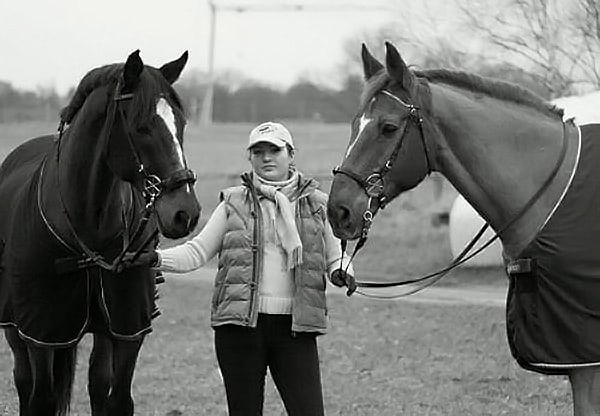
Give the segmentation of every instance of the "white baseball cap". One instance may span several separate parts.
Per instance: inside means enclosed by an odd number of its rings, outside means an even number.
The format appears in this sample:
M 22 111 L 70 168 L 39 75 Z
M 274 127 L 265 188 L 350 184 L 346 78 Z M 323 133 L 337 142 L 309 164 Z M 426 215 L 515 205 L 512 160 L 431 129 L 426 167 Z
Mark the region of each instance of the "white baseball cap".
M 250 133 L 249 138 L 248 149 L 260 142 L 269 142 L 280 148 L 284 147 L 287 145 L 294 149 L 293 139 L 289 131 L 282 124 L 274 122 L 265 122 L 254 128 Z

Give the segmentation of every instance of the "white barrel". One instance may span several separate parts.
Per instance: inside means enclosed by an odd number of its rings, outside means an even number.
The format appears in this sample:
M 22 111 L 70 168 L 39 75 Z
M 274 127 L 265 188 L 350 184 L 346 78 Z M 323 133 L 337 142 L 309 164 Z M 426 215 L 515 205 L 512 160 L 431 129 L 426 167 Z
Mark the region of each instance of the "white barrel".
M 449 216 L 449 227 L 451 251 L 454 259 L 461 252 L 478 232 L 485 222 L 466 200 L 459 194 L 452 206 Z M 502 266 L 502 246 L 499 239 L 474 257 L 463 264 L 464 267 L 477 267 Z M 471 251 L 471 252 L 484 244 L 496 234 L 489 227 L 484 234 Z

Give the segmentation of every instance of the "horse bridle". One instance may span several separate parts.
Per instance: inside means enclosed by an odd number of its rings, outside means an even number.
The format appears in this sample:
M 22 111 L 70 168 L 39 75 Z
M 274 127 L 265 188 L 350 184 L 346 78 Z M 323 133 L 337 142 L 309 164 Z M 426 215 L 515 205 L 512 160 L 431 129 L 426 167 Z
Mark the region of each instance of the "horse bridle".
M 365 176 L 362 176 L 342 166 L 338 166 L 333 169 L 333 175 L 340 174 L 347 176 L 359 184 L 365 192 L 368 198 L 368 202 L 367 207 L 363 213 L 362 218 L 363 223 L 360 237 L 354 250 L 353 256 L 363 246 L 366 241 L 374 216 L 378 209 L 384 209 L 389 201 L 389 197 L 385 194 L 385 179 L 388 173 L 392 170 L 393 164 L 397 157 L 401 149 L 408 131 L 409 122 L 414 122 L 419 129 L 426 160 L 428 173 L 431 172 L 431 166 L 423 129 L 423 120 L 420 113 L 420 108 L 413 104 L 407 103 L 387 90 L 383 90 L 380 92 L 393 99 L 408 110 L 408 115 L 404 120 L 401 126 L 399 138 L 391 153 L 381 168 L 377 169 L 372 173 Z M 346 240 L 342 240 L 343 252 L 347 244 Z M 373 201 L 378 202 L 374 208 Z
M 119 104 L 124 101 L 132 100 L 134 93 L 121 93 L 121 80 L 116 84 L 111 115 L 107 123 L 106 131 L 105 148 L 108 144 L 117 112 L 125 131 L 129 146 L 133 154 L 137 168 L 137 172 L 143 176 L 143 187 L 141 192 L 145 202 L 145 206 L 138 224 L 131 238 L 124 232 L 123 248 L 111 263 L 106 261 L 103 256 L 90 249 L 76 232 L 65 205 L 60 188 L 60 176 L 57 171 L 59 197 L 68 227 L 80 248 L 85 255 L 83 259 L 77 259 L 75 268 L 80 269 L 95 265 L 113 272 L 119 272 L 124 268 L 123 260 L 136 240 L 140 237 L 147 225 L 151 216 L 154 212 L 154 204 L 163 192 L 175 189 L 185 184 L 193 185 L 197 178 L 195 173 L 189 168 L 184 168 L 176 171 L 165 179 L 149 172 L 145 167 L 134 141 L 123 109 Z M 159 230 L 154 230 L 143 242 L 132 255 L 128 262 L 133 262 L 157 235 Z M 64 130 L 65 122 L 61 120 L 58 129 L 59 133 L 56 157 L 58 166 L 60 154 L 60 144 Z
M 142 190 L 142 194 L 146 200 L 147 205 L 153 205 L 155 200 L 160 196 L 163 191 L 169 191 L 177 188 L 185 184 L 194 184 L 197 178 L 195 174 L 192 170 L 187 168 L 181 169 L 173 173 L 167 179 L 160 179 L 157 175 L 149 173 L 145 167 L 135 144 L 130 130 L 126 121 L 126 117 L 123 108 L 117 104 L 121 102 L 133 99 L 133 93 L 128 93 L 122 94 L 120 91 L 120 82 L 118 82 L 116 88 L 113 100 L 115 102 L 112 117 L 106 133 L 107 135 L 111 134 L 112 127 L 117 109 L 122 123 L 125 129 L 127 140 L 134 156 L 137 167 L 137 172 L 143 176 L 143 180 L 144 186 Z M 108 144 L 108 136 L 106 142 Z
M 413 284 L 428 281 L 423 285 L 400 295 L 390 296 L 380 296 L 368 295 L 359 291 L 364 296 L 385 299 L 391 299 L 415 293 L 435 283 L 453 269 L 469 260 L 488 247 L 521 218 L 533 205 L 548 187 L 558 172 L 566 155 L 567 145 L 567 135 L 566 124 L 562 122 L 563 130 L 561 151 L 556 164 L 544 182 L 537 191 L 527 202 L 515 216 L 496 232 L 494 236 L 489 239 L 475 250 L 469 253 L 482 236 L 490 225 L 486 222 L 471 240 L 448 266 L 438 271 L 414 279 L 392 282 L 356 282 L 357 287 L 370 288 L 383 288 Z M 419 127 L 424 150 L 427 161 L 428 171 L 431 172 L 431 168 L 423 128 L 423 120 L 420 115 L 419 108 L 402 100 L 388 91 L 382 89 L 382 93 L 389 96 L 409 109 L 409 116 L 404 124 L 402 134 L 392 153 L 385 163 L 384 167 L 364 178 L 357 174 L 345 168 L 337 167 L 333 170 L 333 174 L 343 174 L 353 179 L 362 187 L 369 198 L 368 206 L 363 215 L 363 224 L 360 237 L 347 264 L 346 270 L 356 254 L 364 245 L 375 214 L 378 208 L 371 210 L 372 200 L 379 201 L 379 206 L 382 210 L 389 200 L 385 194 L 384 187 L 384 177 L 391 170 L 393 162 L 399 152 L 406 134 L 408 120 L 416 121 Z M 347 245 L 347 240 L 341 240 L 342 256 L 344 255 Z

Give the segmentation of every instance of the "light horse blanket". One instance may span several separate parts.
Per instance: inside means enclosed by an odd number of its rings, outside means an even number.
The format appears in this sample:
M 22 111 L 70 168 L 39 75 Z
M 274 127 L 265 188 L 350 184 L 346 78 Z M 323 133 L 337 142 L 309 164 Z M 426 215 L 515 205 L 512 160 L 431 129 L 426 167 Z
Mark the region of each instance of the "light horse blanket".
M 511 352 L 521 366 L 527 369 L 547 374 L 565 374 L 570 369 L 583 366 L 600 365 L 600 123 L 581 126 L 581 147 L 579 161 L 571 183 L 562 201 L 540 232 L 519 257 L 532 259 L 532 272 L 509 274 L 510 281 L 507 303 L 507 332 Z

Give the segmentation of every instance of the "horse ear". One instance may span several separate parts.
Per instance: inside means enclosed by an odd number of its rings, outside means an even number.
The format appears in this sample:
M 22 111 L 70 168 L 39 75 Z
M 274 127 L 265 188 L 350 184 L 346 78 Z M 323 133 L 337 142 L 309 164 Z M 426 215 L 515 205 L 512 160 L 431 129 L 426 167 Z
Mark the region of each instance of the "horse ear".
M 398 51 L 390 42 L 386 42 L 386 69 L 391 78 L 400 84 L 405 90 L 410 91 L 412 90 L 414 83 L 414 76 L 401 57 Z
M 163 65 L 160 69 L 161 72 L 167 81 L 172 84 L 178 79 L 188 59 L 188 51 L 185 51 L 180 58 L 176 60 Z
M 130 54 L 125 64 L 123 74 L 123 83 L 122 92 L 126 93 L 133 91 L 139 82 L 139 78 L 142 71 L 144 67 L 144 65 L 139 55 L 139 49 Z
M 383 69 L 383 65 L 371 54 L 366 45 L 363 42 L 361 50 L 361 54 L 363 66 L 363 71 L 365 80 L 369 79 L 376 73 Z

